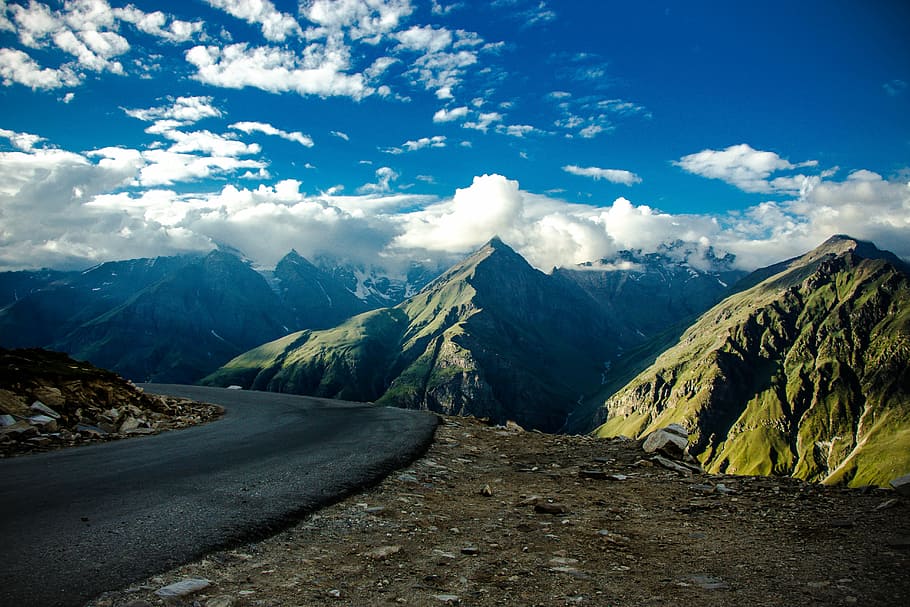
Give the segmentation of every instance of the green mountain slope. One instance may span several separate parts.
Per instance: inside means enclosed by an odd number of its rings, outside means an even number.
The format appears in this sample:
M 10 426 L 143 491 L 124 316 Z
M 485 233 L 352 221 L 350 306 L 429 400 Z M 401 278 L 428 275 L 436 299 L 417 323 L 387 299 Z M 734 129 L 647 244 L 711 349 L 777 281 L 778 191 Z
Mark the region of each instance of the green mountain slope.
M 302 332 L 262 346 L 236 358 L 203 381 L 213 385 L 239 384 L 245 387 L 379 402 L 405 407 L 488 417 L 497 421 L 515 420 L 524 426 L 557 431 L 584 392 L 599 387 L 603 365 L 622 346 L 591 297 L 580 288 L 537 271 L 501 241 L 496 239 L 431 283 L 423 291 L 399 305 L 362 314 L 331 330 Z
M 600 436 L 639 436 L 672 422 L 684 423 L 694 436 L 690 449 L 710 471 L 746 474 L 782 474 L 815 481 L 881 485 L 910 470 L 910 281 L 903 262 L 873 245 L 838 235 L 804 256 L 756 273 L 743 281 L 744 289 L 710 309 L 646 370 L 605 402 L 606 422 L 595 431 Z

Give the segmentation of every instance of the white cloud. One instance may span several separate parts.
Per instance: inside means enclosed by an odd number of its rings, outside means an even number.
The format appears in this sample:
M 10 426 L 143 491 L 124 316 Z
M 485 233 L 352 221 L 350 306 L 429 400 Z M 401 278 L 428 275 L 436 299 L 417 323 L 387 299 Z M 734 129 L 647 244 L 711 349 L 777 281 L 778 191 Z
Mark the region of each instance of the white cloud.
M 289 141 L 295 142 L 307 147 L 313 147 L 314 143 L 311 137 L 298 131 L 289 132 L 277 128 L 268 123 L 256 122 L 237 122 L 230 125 L 228 128 L 239 130 L 246 133 L 259 132 L 269 135 L 280 137 Z
M 274 42 L 281 42 L 292 36 L 299 36 L 303 33 L 299 24 L 293 16 L 279 12 L 270 0 L 205 0 L 209 5 L 222 10 L 235 17 L 251 24 L 259 25 L 264 37 L 268 40 Z
M 318 26 L 320 31 L 308 32 L 308 36 L 330 35 L 344 31 L 353 41 L 368 37 L 370 42 L 376 43 L 381 36 L 398 29 L 400 22 L 414 11 L 409 0 L 307 0 L 300 5 L 301 14 L 310 21 Z
M 461 106 L 450 109 L 443 108 L 434 113 L 433 122 L 440 123 L 449 122 L 465 118 L 468 114 L 470 110 L 465 106 Z
M 794 164 L 772 152 L 755 150 L 747 144 L 732 145 L 724 150 L 706 150 L 685 156 L 673 163 L 686 171 L 704 177 L 721 180 L 746 192 L 757 193 L 799 193 L 807 177 L 803 175 L 788 176 L 771 180 L 772 173 L 816 166 L 818 162 L 812 160 Z
M 80 84 L 80 79 L 69 66 L 63 66 L 58 69 L 42 67 L 28 55 L 24 52 L 17 49 L 1 48 L 0 53 L 0 78 L 5 86 L 9 86 L 15 83 L 23 85 L 33 89 L 53 89 Z
M 374 194 L 385 193 L 390 191 L 392 181 L 396 181 L 399 177 L 398 173 L 389 167 L 385 166 L 376 169 L 375 174 L 377 181 L 373 183 L 368 183 L 358 188 L 359 193 Z
M 435 251 L 466 251 L 483 243 L 495 235 L 511 231 L 521 214 L 522 199 L 517 182 L 508 180 L 498 175 L 483 175 L 474 179 L 470 187 L 456 190 L 454 197 L 450 200 L 430 206 L 424 210 L 408 214 L 404 220 L 404 233 L 394 240 L 394 245 L 403 248 L 417 248 Z
M 453 39 L 452 32 L 445 28 L 435 28 L 431 26 L 413 26 L 410 28 L 393 35 L 399 41 L 401 48 L 425 53 L 439 53 L 452 45 Z
M 113 9 L 114 16 L 122 21 L 133 24 L 137 29 L 147 34 L 164 39 L 171 42 L 180 43 L 192 40 L 194 36 L 202 31 L 204 24 L 200 21 L 189 22 L 175 19 L 160 11 L 146 13 L 132 5 L 127 5 L 126 7 Z
M 222 111 L 212 104 L 212 98 L 207 96 L 182 96 L 172 100 L 170 104 L 146 109 L 124 109 L 125 113 L 134 118 L 144 121 L 152 121 L 171 120 L 176 125 L 184 125 L 194 123 L 206 118 L 222 117 Z
M 147 163 L 139 172 L 138 183 L 143 186 L 173 185 L 177 183 L 202 180 L 234 173 L 242 169 L 256 169 L 255 173 L 251 172 L 250 177 L 266 177 L 267 173 L 263 172 L 268 164 L 262 161 L 251 159 L 240 159 L 229 156 L 201 156 L 169 150 L 152 149 L 142 152 L 142 158 Z
M 399 147 L 386 148 L 382 150 L 387 153 L 398 154 L 415 151 L 428 147 L 433 148 L 441 148 L 446 147 L 446 136 L 438 135 L 430 137 L 423 137 L 416 140 L 411 140 L 407 141 Z
M 582 167 L 575 165 L 562 166 L 563 171 L 575 175 L 589 177 L 595 180 L 605 180 L 618 184 L 631 185 L 639 183 L 642 181 L 640 177 L 634 173 L 626 170 L 612 169 L 608 169 L 596 167 Z
M 221 47 L 214 46 L 196 46 L 186 52 L 186 60 L 198 70 L 194 78 L 206 84 L 228 88 L 239 89 L 251 87 L 274 93 L 295 92 L 301 95 L 336 96 L 346 96 L 358 99 L 371 94 L 375 91 L 366 85 L 364 76 L 358 73 L 348 74 L 349 50 L 340 44 L 310 44 L 300 56 L 287 49 L 267 47 L 249 47 L 245 42 Z
M 497 131 L 513 137 L 523 138 L 527 135 L 536 133 L 540 134 L 544 132 L 532 125 L 518 124 L 512 125 L 497 125 Z
M 501 113 L 495 112 L 482 113 L 484 112 L 478 114 L 476 120 L 468 121 L 461 125 L 465 128 L 481 131 L 485 133 L 493 123 L 502 121 L 503 117 Z
M 345 141 L 349 141 L 350 137 L 345 133 L 340 131 L 333 130 L 329 133 L 334 136 L 344 140 Z
M 198 152 L 221 157 L 232 157 L 255 154 L 262 150 L 258 144 L 250 144 L 234 139 L 232 134 L 226 135 L 220 135 L 207 130 L 185 132 L 174 129 L 161 132 L 164 137 L 174 142 L 168 149 L 169 152 L 184 153 Z
M 38 142 L 46 140 L 43 137 L 28 133 L 16 132 L 11 130 L 0 128 L 0 137 L 9 139 L 12 145 L 20 150 L 27 152 L 31 151 Z

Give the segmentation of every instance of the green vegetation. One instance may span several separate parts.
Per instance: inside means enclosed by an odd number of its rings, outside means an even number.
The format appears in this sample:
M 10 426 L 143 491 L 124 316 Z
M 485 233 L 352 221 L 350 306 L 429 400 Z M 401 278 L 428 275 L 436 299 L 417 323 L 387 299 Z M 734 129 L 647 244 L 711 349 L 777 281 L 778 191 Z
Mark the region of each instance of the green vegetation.
M 643 435 L 670 422 L 681 422 L 693 430 L 692 450 L 709 470 L 747 474 L 786 474 L 809 480 L 882 485 L 910 469 L 910 279 L 893 257 L 847 237 L 837 237 L 804 256 L 745 280 L 747 287 L 708 311 L 647 369 L 604 403 L 606 421 L 594 431 L 598 436 Z

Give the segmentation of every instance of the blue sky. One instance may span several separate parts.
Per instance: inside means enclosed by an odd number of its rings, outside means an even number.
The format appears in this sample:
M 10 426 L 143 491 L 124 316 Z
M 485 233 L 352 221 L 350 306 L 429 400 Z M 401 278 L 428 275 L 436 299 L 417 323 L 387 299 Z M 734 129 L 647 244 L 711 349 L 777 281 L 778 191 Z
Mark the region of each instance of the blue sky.
M 542 270 L 607 257 L 626 247 L 652 251 L 673 240 L 692 242 L 693 262 L 710 247 L 733 254 L 748 269 L 803 252 L 835 233 L 851 233 L 910 258 L 910 8 L 905 2 L 644 2 L 505 0 L 486 2 L 443 0 L 200 0 L 177 2 L 94 0 L 0 2 L 0 268 L 85 267 L 99 261 L 208 249 L 220 243 L 237 247 L 261 266 L 272 265 L 292 247 L 308 257 L 322 255 L 392 267 L 409 258 L 453 259 L 498 234 Z

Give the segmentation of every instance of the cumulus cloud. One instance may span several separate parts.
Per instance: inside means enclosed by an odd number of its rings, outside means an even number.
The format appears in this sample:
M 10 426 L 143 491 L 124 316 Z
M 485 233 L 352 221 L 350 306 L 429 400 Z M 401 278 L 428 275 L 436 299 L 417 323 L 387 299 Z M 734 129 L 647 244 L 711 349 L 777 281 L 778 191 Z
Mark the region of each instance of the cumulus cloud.
M 792 163 L 773 152 L 756 150 L 747 144 L 732 145 L 724 150 L 707 149 L 684 157 L 673 163 L 686 171 L 704 177 L 721 180 L 746 192 L 755 193 L 770 193 L 775 192 L 795 194 L 799 192 L 807 177 L 803 175 L 788 176 L 771 179 L 771 175 L 778 172 L 817 166 L 817 161 L 811 160 L 796 164 Z
M 141 32 L 175 43 L 187 42 L 202 31 L 204 24 L 200 21 L 189 22 L 173 18 L 160 11 L 156 11 L 149 13 L 144 12 L 133 5 L 128 5 L 123 8 L 113 8 L 113 14 L 116 18 L 133 25 Z
M 198 45 L 187 51 L 185 56 L 187 61 L 197 69 L 194 78 L 206 84 L 227 88 L 239 89 L 250 87 L 274 93 L 294 92 L 301 95 L 334 96 L 345 96 L 359 99 L 375 92 L 372 88 L 366 85 L 364 75 L 357 73 L 346 73 L 349 67 L 349 50 L 342 44 L 310 44 L 301 55 L 287 49 L 270 47 L 250 47 L 245 43 L 236 43 L 223 47 Z
M 365 39 L 376 44 L 383 35 L 398 29 L 400 22 L 414 11 L 410 0 L 306 0 L 301 3 L 300 9 L 303 16 L 317 26 L 316 31 L 307 30 L 308 37 L 332 35 L 344 31 L 353 40 Z
M 391 182 L 395 181 L 401 176 L 390 167 L 384 166 L 379 168 L 375 172 L 376 182 L 365 184 L 358 189 L 359 193 L 374 194 L 385 193 L 391 191 Z
M 313 147 L 314 143 L 311 137 L 298 131 L 289 132 L 277 128 L 268 123 L 256 122 L 237 122 L 230 125 L 228 128 L 239 130 L 248 134 L 255 132 L 260 132 L 268 135 L 277 136 L 286 140 L 298 143 L 306 147 Z
M 446 261 L 469 252 L 497 234 L 542 270 L 605 258 L 622 249 L 659 250 L 662 245 L 679 240 L 694 243 L 692 263 L 708 248 L 736 254 L 740 266 L 748 270 L 805 252 L 836 232 L 870 240 L 910 260 L 910 186 L 905 179 L 890 179 L 863 169 L 836 180 L 832 171 L 815 174 L 799 192 L 785 200 L 763 202 L 741 212 L 722 215 L 671 214 L 627 198 L 585 205 L 523 190 L 517 182 L 495 174 L 481 175 L 446 198 L 396 193 L 397 171 L 385 165 L 375 170 L 375 180 L 359 188 L 357 195 L 342 196 L 338 187 L 313 196 L 302 193 L 295 179 L 269 183 L 268 164 L 254 154 L 259 148 L 223 133 L 181 130 L 193 120 L 219 116 L 208 98 L 184 98 L 134 112 L 160 129 L 161 140 L 147 149 L 108 147 L 81 153 L 57 149 L 37 135 L 2 129 L 0 135 L 16 150 L 0 152 L 0 268 L 88 265 L 98 260 L 203 250 L 220 241 L 235 246 L 263 265 L 272 264 L 293 247 L 308 255 L 324 253 L 371 262 L 392 263 L 417 256 Z M 634 183 L 633 175 L 619 170 L 568 166 L 564 169 L 582 176 Z M 269 133 L 268 123 L 234 123 L 238 132 Z M 410 148 L 432 147 L 433 138 L 414 139 Z M 211 179 L 232 177 L 232 185 L 215 185 Z
M 608 169 L 596 167 L 582 167 L 575 165 L 567 165 L 562 167 L 563 171 L 575 175 L 589 177 L 595 180 L 604 180 L 619 184 L 630 185 L 636 184 L 642 181 L 640 177 L 634 173 L 626 170 L 614 169 Z
M 179 125 L 191 124 L 206 118 L 222 117 L 222 111 L 212 104 L 212 97 L 206 96 L 182 96 L 171 100 L 169 104 L 145 109 L 124 109 L 125 113 L 134 118 L 144 121 L 151 121 L 170 120 Z
M 465 118 L 469 112 L 469 108 L 465 106 L 461 106 L 450 109 L 443 108 L 434 113 L 433 122 L 440 123 L 449 122 Z
M 28 133 L 17 132 L 7 129 L 0 128 L 0 137 L 9 139 L 11 144 L 20 150 L 27 152 L 31 151 L 34 146 L 38 143 L 45 140 L 43 137 L 34 134 Z
M 503 117 L 499 112 L 480 112 L 474 120 L 464 122 L 462 126 L 469 129 L 478 130 L 486 133 L 490 126 L 494 123 L 502 121 Z
M 42 67 L 26 53 L 17 49 L 2 48 L 0 52 L 0 78 L 5 86 L 20 84 L 33 89 L 55 89 L 79 84 L 80 79 L 69 66 L 63 66 L 59 69 Z
M 294 17 L 280 12 L 270 0 L 204 0 L 210 5 L 248 23 L 260 26 L 263 36 L 268 40 L 274 42 L 281 42 L 292 36 L 303 35 L 299 24 Z

